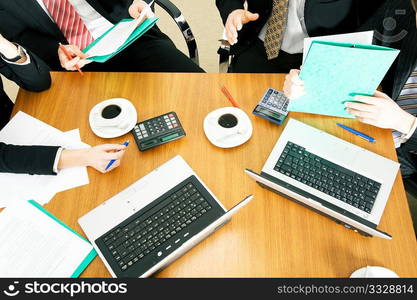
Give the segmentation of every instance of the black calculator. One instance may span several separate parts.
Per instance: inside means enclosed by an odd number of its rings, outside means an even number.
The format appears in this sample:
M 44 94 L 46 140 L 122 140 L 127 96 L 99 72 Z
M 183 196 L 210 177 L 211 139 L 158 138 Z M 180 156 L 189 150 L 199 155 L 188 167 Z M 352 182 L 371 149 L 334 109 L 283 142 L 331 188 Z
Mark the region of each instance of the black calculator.
M 253 114 L 266 119 L 276 124 L 282 124 L 288 114 L 287 107 L 288 107 L 289 99 L 280 91 L 276 90 L 272 88 L 269 88 L 264 95 L 253 111 Z
M 171 112 L 136 124 L 132 131 L 134 137 L 140 151 L 144 151 L 155 147 L 178 139 L 187 136 L 175 112 Z

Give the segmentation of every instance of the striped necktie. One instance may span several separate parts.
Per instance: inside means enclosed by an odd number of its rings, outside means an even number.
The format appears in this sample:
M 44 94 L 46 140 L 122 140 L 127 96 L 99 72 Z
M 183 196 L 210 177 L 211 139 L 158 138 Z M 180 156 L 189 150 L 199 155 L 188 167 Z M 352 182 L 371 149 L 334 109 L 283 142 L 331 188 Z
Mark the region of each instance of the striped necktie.
M 278 56 L 282 43 L 287 24 L 288 14 L 288 8 L 289 0 L 273 0 L 273 6 L 271 15 L 267 22 L 267 28 L 265 37 L 264 44 L 266 51 L 268 60 L 270 60 L 278 57 Z
M 417 117 L 417 68 L 411 75 L 404 86 L 396 102 L 403 110 Z M 399 147 L 403 141 L 401 141 L 400 137 L 403 134 L 394 130 L 393 132 L 394 142 L 396 147 Z
M 407 81 L 401 93 L 396 102 L 402 109 L 408 112 L 413 115 L 417 116 L 417 67 L 416 69 L 411 75 Z
M 88 30 L 85 24 L 80 16 L 72 5 L 68 0 L 43 0 L 43 1 L 51 16 L 69 43 L 77 46 L 81 49 L 83 49 L 88 45 L 94 40 L 91 34 Z

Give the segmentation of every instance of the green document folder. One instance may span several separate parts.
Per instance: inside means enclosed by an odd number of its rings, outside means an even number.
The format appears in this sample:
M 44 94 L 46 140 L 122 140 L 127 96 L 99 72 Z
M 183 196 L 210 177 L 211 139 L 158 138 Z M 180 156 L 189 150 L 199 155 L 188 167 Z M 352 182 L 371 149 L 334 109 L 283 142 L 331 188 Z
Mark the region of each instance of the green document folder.
M 344 102 L 353 101 L 354 95 L 361 95 L 372 96 L 381 82 L 400 51 L 395 49 L 378 46 L 318 41 L 314 41 L 311 46 L 299 77 L 304 81 L 306 95 L 289 102 L 288 110 L 291 111 L 318 114 L 349 118 L 353 118 L 354 116 L 346 112 Z
M 95 56 L 86 58 L 95 62 L 103 63 L 118 54 L 135 41 L 155 25 L 159 18 L 148 18 L 143 21 L 133 32 L 128 38 L 123 45 L 114 52 L 108 55 L 102 56 Z M 106 35 L 114 29 L 117 24 L 116 24 L 101 36 L 95 40 L 85 48 L 81 52 L 86 53 Z M 119 22 L 126 22 L 131 21 L 134 19 L 124 19 Z
M 71 278 L 77 278 L 85 269 L 97 255 L 97 253 L 94 248 L 90 251 L 90 252 L 84 259 L 77 268 L 76 268 L 71 276 Z M 29 200 L 28 203 L 29 203 L 51 218 L 59 224 L 67 229 L 72 232 L 79 237 L 89 243 L 87 240 L 71 228 L 64 223 L 49 212 L 43 208 L 43 207 L 33 200 Z

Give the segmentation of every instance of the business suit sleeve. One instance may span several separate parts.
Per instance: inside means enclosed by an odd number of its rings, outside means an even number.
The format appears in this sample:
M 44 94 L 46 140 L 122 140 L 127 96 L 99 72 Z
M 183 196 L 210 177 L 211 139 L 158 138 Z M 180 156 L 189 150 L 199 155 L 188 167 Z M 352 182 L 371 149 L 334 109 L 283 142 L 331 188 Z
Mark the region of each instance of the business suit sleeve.
M 53 172 L 53 168 L 57 152 L 60 147 L 50 146 L 24 146 L 10 145 L 0 142 L 0 172 L 19 173 L 24 173 L 44 175 L 57 175 Z
M 30 58 L 30 63 L 25 65 L 13 64 L 3 61 L 0 64 L 0 73 L 17 84 L 24 89 L 31 91 L 38 92 L 45 90 L 49 88 L 51 84 L 51 79 L 49 71 L 49 67 L 40 59 L 30 51 L 25 49 L 27 53 Z
M 216 0 L 216 5 L 219 11 L 224 24 L 226 24 L 227 19 L 230 13 L 235 10 L 238 9 L 243 9 L 244 7 L 244 0 Z

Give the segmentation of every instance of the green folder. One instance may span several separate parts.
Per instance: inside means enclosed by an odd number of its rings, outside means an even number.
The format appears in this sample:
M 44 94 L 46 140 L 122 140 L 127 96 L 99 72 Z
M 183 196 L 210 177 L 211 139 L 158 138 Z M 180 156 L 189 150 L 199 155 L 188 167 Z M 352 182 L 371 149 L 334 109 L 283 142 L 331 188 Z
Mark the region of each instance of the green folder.
M 118 54 L 135 41 L 145 33 L 156 24 L 159 18 L 148 18 L 143 21 L 141 25 L 138 26 L 128 38 L 123 45 L 116 50 L 116 51 L 111 54 L 103 56 L 96 56 L 86 58 L 95 62 L 103 63 Z M 87 52 L 106 35 L 114 29 L 117 24 L 116 24 L 102 35 L 81 51 L 85 53 Z M 131 21 L 134 19 L 123 19 L 118 23 Z
M 300 74 L 300 78 L 304 81 L 306 95 L 289 102 L 288 110 L 291 111 L 318 114 L 349 118 L 353 118 L 354 116 L 346 112 L 344 103 L 350 101 L 354 101 L 354 95 L 364 95 L 369 96 L 373 95 L 400 51 L 395 49 L 380 46 L 342 43 L 318 41 L 314 41 L 311 46 Z
M 85 269 L 97 255 L 97 253 L 94 248 L 93 248 L 80 264 L 74 271 L 72 275 L 71 274 L 71 278 L 77 278 Z M 29 200 L 28 203 L 29 203 L 51 218 L 64 227 L 82 239 L 89 243 L 86 239 L 71 228 L 64 223 L 49 212 L 43 208 L 43 207 L 33 200 Z

